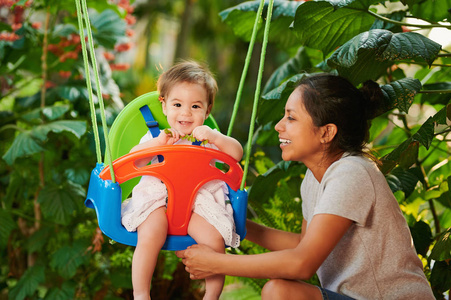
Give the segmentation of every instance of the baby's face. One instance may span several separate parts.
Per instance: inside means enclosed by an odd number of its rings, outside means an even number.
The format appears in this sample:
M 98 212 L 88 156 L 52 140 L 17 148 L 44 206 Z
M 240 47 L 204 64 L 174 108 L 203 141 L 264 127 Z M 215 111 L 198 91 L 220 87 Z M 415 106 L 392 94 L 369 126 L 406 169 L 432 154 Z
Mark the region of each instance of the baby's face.
M 202 125 L 210 112 L 211 107 L 208 103 L 207 93 L 204 87 L 200 85 L 186 82 L 182 82 L 175 85 L 169 92 L 162 103 L 163 111 L 167 118 L 167 120 L 170 126 L 180 132 L 186 134 L 191 134 L 194 129 L 195 128 Z

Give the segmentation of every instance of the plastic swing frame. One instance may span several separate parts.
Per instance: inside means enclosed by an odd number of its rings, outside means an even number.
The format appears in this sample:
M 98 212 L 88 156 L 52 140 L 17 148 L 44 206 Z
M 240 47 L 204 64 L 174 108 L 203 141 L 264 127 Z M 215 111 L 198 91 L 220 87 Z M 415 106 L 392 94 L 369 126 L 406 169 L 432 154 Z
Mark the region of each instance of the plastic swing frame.
M 115 120 L 109 133 L 114 172 L 117 182 L 112 183 L 108 165 L 106 168 L 103 163 L 98 163 L 92 172 L 85 204 L 87 207 L 95 209 L 100 229 L 106 235 L 114 241 L 127 245 L 136 246 L 137 240 L 137 233 L 127 231 L 121 222 L 121 202 L 128 197 L 142 175 L 150 175 L 160 178 L 166 185 L 168 189 L 168 206 L 167 213 L 168 217 L 169 233 L 162 250 L 182 250 L 196 243 L 187 233 L 187 228 L 193 202 L 198 189 L 207 182 L 214 179 L 224 180 L 228 185 L 229 195 L 234 213 L 236 230 L 242 241 L 246 234 L 247 198 L 247 191 L 238 189 L 243 176 L 243 172 L 239 164 L 231 157 L 219 151 L 198 146 L 163 146 L 128 154 L 131 148 L 136 145 L 148 129 L 139 109 L 144 105 L 148 105 L 161 129 L 169 126 L 164 115 L 156 92 L 152 92 L 143 95 L 130 102 L 120 113 Z M 162 154 L 165 158 L 164 162 L 140 168 L 133 163 L 138 159 Z M 226 173 L 210 165 L 212 160 L 218 160 L 227 164 L 230 168 Z M 218 128 L 214 118 L 210 116 L 204 123 L 213 128 Z

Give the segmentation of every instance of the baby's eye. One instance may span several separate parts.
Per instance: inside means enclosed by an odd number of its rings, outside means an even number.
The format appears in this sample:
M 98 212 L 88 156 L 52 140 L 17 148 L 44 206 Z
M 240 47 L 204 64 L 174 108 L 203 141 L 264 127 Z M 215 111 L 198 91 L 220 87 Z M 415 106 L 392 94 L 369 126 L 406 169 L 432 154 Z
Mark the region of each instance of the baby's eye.
M 175 103 L 174 106 L 177 107 L 181 107 L 181 104 L 179 103 Z
M 198 108 L 202 108 L 198 105 L 194 105 L 191 107 L 197 109 Z

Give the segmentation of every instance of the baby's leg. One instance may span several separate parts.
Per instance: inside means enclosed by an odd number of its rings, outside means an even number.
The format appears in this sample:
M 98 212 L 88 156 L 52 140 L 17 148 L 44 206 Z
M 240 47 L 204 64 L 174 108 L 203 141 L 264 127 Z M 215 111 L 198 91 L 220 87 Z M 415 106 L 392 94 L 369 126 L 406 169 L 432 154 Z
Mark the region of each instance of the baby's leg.
M 225 253 L 225 248 L 224 241 L 222 236 L 216 229 L 216 228 L 209 223 L 203 218 L 197 214 L 193 212 L 188 228 L 188 234 L 195 239 L 196 242 L 200 244 L 206 244 L 217 252 Z M 206 292 L 203 300 L 208 300 L 213 299 L 217 300 L 221 295 L 224 283 L 225 277 L 224 275 L 214 275 L 206 278 Z
M 151 213 L 143 223 L 138 228 L 138 242 L 133 256 L 132 267 L 132 278 L 134 298 L 135 300 L 150 299 L 150 289 L 151 281 L 156 264 L 159 252 L 164 244 L 167 234 L 168 223 L 165 211 L 165 207 L 160 207 Z

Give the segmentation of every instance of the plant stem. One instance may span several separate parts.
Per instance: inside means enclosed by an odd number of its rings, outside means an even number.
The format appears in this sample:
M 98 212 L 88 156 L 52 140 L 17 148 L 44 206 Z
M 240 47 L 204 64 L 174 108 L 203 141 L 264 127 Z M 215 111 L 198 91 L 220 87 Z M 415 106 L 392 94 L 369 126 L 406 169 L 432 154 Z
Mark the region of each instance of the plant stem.
M 385 22 L 397 25 L 404 26 L 415 27 L 424 29 L 437 28 L 444 28 L 451 29 L 451 26 L 447 25 L 437 24 L 412 24 L 393 20 L 382 16 L 376 13 L 369 10 L 366 11 L 366 12 L 376 18 Z
M 418 91 L 418 93 L 422 93 L 427 94 L 437 93 L 444 94 L 451 93 L 451 90 L 420 90 L 422 91 Z

